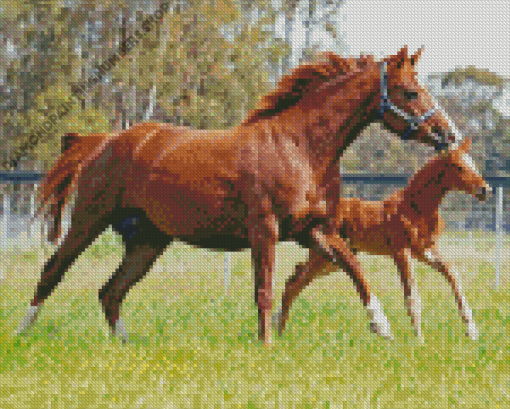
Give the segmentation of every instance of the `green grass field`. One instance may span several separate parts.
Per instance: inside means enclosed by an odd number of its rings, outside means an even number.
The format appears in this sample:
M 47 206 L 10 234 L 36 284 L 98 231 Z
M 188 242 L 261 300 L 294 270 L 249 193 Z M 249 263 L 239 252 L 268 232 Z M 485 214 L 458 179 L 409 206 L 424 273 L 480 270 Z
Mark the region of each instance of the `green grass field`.
M 231 287 L 228 293 L 223 289 L 223 254 L 197 250 L 180 244 L 167 250 L 146 278 L 131 291 L 124 303 L 122 317 L 133 341 L 126 345 L 110 337 L 96 293 L 120 262 L 122 253 L 118 238 L 106 233 L 77 261 L 55 292 L 46 302 L 33 329 L 25 336 L 15 338 L 12 334 L 25 312 L 39 277 L 41 265 L 55 248 L 39 248 L 39 253 L 14 250 L 0 255 L 3 280 L 0 285 L 0 408 L 177 408 L 492 408 L 510 408 L 510 256 L 510 238 L 505 235 L 499 289 L 494 289 L 495 272 L 493 254 L 495 234 L 445 233 L 440 246 L 445 257 L 454 264 L 463 277 L 464 287 L 480 333 L 480 340 L 472 341 L 464 336 L 464 328 L 449 287 L 440 275 L 422 264 L 417 267 L 417 278 L 422 297 L 423 345 L 414 338 L 411 324 L 405 310 L 400 280 L 390 258 L 361 255 L 360 259 L 375 293 L 379 298 L 391 323 L 395 341 L 391 342 L 378 338 L 369 331 L 369 320 L 350 281 L 340 272 L 313 282 L 294 305 L 286 332 L 267 349 L 256 341 L 257 311 L 253 301 L 253 286 L 249 252 L 233 254 Z M 278 264 L 274 305 L 279 306 L 282 291 L 295 263 L 306 259 L 306 252 L 293 245 L 280 245 L 277 250 Z

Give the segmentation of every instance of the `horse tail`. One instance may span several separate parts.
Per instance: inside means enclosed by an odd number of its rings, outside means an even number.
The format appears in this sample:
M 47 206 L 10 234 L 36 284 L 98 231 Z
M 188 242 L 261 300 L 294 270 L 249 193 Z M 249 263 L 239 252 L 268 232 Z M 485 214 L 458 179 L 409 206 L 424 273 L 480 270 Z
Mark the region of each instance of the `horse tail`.
M 97 148 L 104 143 L 108 136 L 104 134 L 97 134 L 84 137 L 76 133 L 68 133 L 62 139 L 61 155 L 44 178 L 39 195 L 39 206 L 35 213 L 34 218 L 39 216 L 42 213 L 53 221 L 48 236 L 48 241 L 52 242 L 56 244 L 61 236 L 61 227 L 63 211 L 67 204 L 70 196 L 77 186 L 77 180 L 82 172 L 83 166 L 87 161 L 93 159 L 101 150 Z M 46 209 L 49 204 L 49 213 Z

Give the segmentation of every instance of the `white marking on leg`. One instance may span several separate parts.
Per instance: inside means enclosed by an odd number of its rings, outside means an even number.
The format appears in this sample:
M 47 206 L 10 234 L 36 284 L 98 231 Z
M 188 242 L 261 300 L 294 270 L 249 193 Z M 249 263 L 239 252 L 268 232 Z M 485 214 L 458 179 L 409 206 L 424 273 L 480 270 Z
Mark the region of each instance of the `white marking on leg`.
M 372 331 L 385 338 L 390 340 L 394 340 L 391 332 L 390 323 L 384 313 L 381 305 L 379 301 L 375 295 L 371 295 L 369 305 L 368 303 L 367 309 L 371 322 L 370 326 Z
M 115 326 L 114 334 L 116 337 L 118 334 L 124 343 L 125 343 L 129 341 L 129 336 L 125 329 L 123 324 L 121 318 L 119 318 L 116 323 Z
M 415 335 L 423 344 L 424 340 L 422 337 L 421 330 L 421 299 L 420 295 L 416 286 L 411 287 L 411 294 L 408 307 L 409 307 L 410 314 L 412 318 L 415 332 Z
M 15 335 L 20 335 L 26 332 L 32 325 L 37 317 L 38 312 L 40 308 L 40 305 L 36 306 L 30 306 L 26 315 L 20 324 L 15 332 Z
M 280 330 L 282 323 L 282 309 L 280 309 L 273 315 L 272 320 L 273 327 L 279 331 L 281 331 Z
M 459 305 L 459 311 L 462 317 L 466 324 L 467 329 L 466 330 L 466 336 L 469 336 L 472 340 L 476 340 L 478 337 L 478 331 L 472 315 L 472 311 L 464 295 L 460 295 L 460 303 L 462 307 Z
M 459 312 L 461 316 L 465 322 L 467 326 L 466 335 L 473 339 L 477 339 L 478 333 L 473 318 L 471 309 L 463 292 L 461 276 L 456 270 L 452 269 L 453 274 L 454 274 L 458 297 L 458 306 Z
M 463 293 L 462 284 L 462 280 L 460 274 L 454 269 L 452 267 L 450 273 L 453 274 L 455 280 L 455 284 L 453 289 L 456 294 L 454 295 L 459 298 L 457 299 L 459 312 L 461 316 L 465 322 L 467 327 L 466 331 L 466 335 L 475 341 L 478 337 L 478 331 L 475 323 L 473 319 L 472 312 Z M 438 269 L 440 268 L 439 263 L 437 259 L 430 250 L 425 252 L 425 257 L 432 263 L 434 268 Z
M 478 339 L 479 335 L 475 322 L 472 319 L 467 325 L 467 331 L 466 335 L 470 337 L 473 341 Z
M 458 272 L 452 268 L 453 269 L 451 269 L 454 275 L 456 287 L 459 295 L 459 299 L 460 301 L 464 301 L 465 299 L 462 288 L 462 279 Z
M 470 308 L 464 295 L 461 295 L 460 298 L 459 309 L 463 318 L 467 321 L 471 321 L 473 320 L 472 316 L 472 312 Z
M 410 317 L 411 317 L 415 332 L 415 336 L 420 339 L 421 342 L 425 342 L 424 341 L 421 334 L 421 298 L 415 281 L 414 272 L 414 265 L 413 260 L 411 256 L 407 255 L 407 259 L 410 270 L 410 283 L 407 284 L 410 286 L 410 295 L 407 301 L 407 306 Z

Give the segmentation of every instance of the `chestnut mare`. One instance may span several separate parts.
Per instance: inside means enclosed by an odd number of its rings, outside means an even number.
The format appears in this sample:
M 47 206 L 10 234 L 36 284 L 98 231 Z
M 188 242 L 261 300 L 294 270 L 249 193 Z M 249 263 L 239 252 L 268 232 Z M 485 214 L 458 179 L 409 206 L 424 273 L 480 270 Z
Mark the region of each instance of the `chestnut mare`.
M 340 198 L 334 223 L 343 238 L 349 238 L 352 251 L 362 251 L 377 255 L 387 255 L 393 258 L 401 276 L 408 311 L 415 329 L 415 335 L 423 342 L 421 334 L 421 302 L 413 274 L 412 258 L 426 263 L 443 274 L 450 284 L 454 292 L 460 314 L 467 326 L 466 335 L 476 340 L 478 334 L 471 310 L 463 293 L 459 275 L 441 260 L 437 248 L 437 240 L 444 227 L 444 222 L 439 213 L 439 205 L 448 192 L 453 191 L 467 192 L 480 200 L 485 200 L 491 189 L 475 168 L 469 154 L 470 140 L 466 138 L 458 149 L 450 148 L 448 152 L 442 153 L 428 161 L 414 176 L 407 187 L 393 194 L 383 201 L 366 201 L 355 198 Z M 297 266 L 295 274 L 287 281 L 282 300 L 282 311 L 275 316 L 280 335 L 284 329 L 292 303 L 302 290 L 316 277 L 330 274 L 339 269 L 312 248 L 309 261 Z
M 415 67 L 422 49 L 410 57 L 405 46 L 395 55 L 376 62 L 372 56 L 346 59 L 329 52 L 323 55 L 324 62 L 301 65 L 282 79 L 275 91 L 263 97 L 259 105 L 239 126 L 226 130 L 197 130 L 158 123 L 138 124 L 125 131 L 108 136 L 94 135 L 99 144 L 88 151 L 78 144 L 65 150 L 47 176 L 42 189 L 42 204 L 50 204 L 55 226 L 59 225 L 63 209 L 74 186 L 77 191 L 69 232 L 56 252 L 45 265 L 28 313 L 16 331 L 24 333 L 35 320 L 39 310 L 77 257 L 109 226 L 122 235 L 125 251 L 122 263 L 98 294 L 108 323 L 114 334 L 120 333 L 124 341 L 128 339 L 119 316 L 121 305 L 130 288 L 143 278 L 154 262 L 174 239 L 205 248 L 233 251 L 251 248 L 255 277 L 255 299 L 259 314 L 259 338 L 267 344 L 271 338 L 272 277 L 276 242 L 283 240 L 294 240 L 305 247 L 312 248 L 348 273 L 354 282 L 372 318 L 379 306 L 376 298 L 370 299 L 370 291 L 357 261 L 344 240 L 329 240 L 328 214 L 335 214 L 340 185 L 333 176 L 338 174 L 338 161 L 342 154 L 365 127 L 376 121 L 400 136 L 421 141 L 442 150 L 463 137 L 417 81 Z M 385 322 L 373 322 L 375 331 L 385 336 Z M 58 227 L 49 235 L 54 241 L 61 234 Z

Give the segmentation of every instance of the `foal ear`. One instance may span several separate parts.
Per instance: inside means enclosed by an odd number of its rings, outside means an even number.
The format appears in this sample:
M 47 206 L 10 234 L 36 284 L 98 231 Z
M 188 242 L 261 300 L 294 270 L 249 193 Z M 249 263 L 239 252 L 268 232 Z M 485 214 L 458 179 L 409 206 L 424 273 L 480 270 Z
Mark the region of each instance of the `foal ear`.
M 461 150 L 465 152 L 467 152 L 470 150 L 471 146 L 471 138 L 467 137 L 465 137 L 460 147 L 460 151 Z
M 411 65 L 416 65 L 424 49 L 424 46 L 421 46 L 416 52 L 410 59 Z

